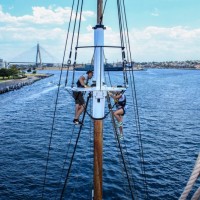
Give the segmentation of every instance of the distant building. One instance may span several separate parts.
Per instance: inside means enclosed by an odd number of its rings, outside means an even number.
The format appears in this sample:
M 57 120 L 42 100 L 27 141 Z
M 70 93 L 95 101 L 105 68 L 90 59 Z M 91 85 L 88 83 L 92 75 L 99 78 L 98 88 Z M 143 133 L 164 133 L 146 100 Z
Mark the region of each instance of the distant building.
M 4 59 L 0 59 L 0 68 L 4 68 L 5 66 L 3 60 Z

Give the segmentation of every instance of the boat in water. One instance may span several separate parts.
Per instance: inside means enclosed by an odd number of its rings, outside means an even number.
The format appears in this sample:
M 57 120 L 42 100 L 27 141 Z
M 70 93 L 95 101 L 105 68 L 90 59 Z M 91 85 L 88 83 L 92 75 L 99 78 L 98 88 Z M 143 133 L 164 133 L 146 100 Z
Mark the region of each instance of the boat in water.
M 134 65 L 136 64 L 132 65 L 126 64 L 124 68 L 123 66 L 120 62 L 120 64 L 115 64 L 105 63 L 104 66 L 104 71 L 121 71 L 125 70 L 127 71 L 131 70 L 136 71 L 141 71 L 146 70 L 140 65 Z M 91 70 L 93 71 L 94 69 L 94 65 L 92 64 L 85 64 L 81 66 L 77 66 L 75 69 L 75 71 L 86 71 Z
M 104 71 L 123 71 L 123 66 L 121 65 L 115 65 L 107 63 L 105 64 L 104 65 Z M 76 67 L 75 70 L 78 71 L 85 71 L 92 70 L 93 72 L 94 68 L 94 65 L 90 64 L 86 64 L 84 65 L 80 66 L 82 67 Z

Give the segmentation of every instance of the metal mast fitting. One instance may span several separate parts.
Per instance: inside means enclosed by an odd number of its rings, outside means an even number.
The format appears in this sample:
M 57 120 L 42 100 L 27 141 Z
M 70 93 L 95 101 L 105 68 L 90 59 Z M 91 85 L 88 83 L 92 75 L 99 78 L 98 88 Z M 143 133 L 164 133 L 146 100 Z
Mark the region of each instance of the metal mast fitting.
M 94 28 L 94 44 L 95 48 L 94 59 L 94 77 L 93 81 L 96 82 L 96 91 L 93 92 L 93 109 L 93 117 L 99 119 L 104 117 L 105 107 L 105 101 L 106 91 L 101 90 L 103 89 L 103 84 L 105 84 L 104 77 L 104 60 L 103 56 L 104 36 L 104 26 L 102 25 L 96 25 Z

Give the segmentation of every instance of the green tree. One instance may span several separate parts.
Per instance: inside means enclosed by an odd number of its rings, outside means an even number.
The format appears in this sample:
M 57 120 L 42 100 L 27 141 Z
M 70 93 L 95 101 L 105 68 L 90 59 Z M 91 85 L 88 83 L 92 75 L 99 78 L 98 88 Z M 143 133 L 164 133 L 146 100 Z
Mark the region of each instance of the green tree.
M 13 77 L 13 78 L 19 74 L 19 71 L 16 66 L 12 66 L 9 70 L 9 75 Z
M 9 77 L 9 74 L 7 69 L 5 68 L 1 68 L 0 71 L 0 76 L 4 78 L 3 79 L 6 77 Z

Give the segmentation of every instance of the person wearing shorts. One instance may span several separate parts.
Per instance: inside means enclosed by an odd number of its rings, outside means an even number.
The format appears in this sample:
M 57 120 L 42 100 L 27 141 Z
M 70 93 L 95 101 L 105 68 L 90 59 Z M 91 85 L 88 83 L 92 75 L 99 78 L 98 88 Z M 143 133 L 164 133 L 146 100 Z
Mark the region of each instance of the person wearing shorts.
M 73 122 L 75 124 L 82 124 L 81 120 L 80 122 L 79 119 L 79 118 L 83 111 L 84 110 L 85 102 L 83 95 L 83 92 L 79 92 L 75 91 L 73 93 L 73 97 L 75 100 L 75 116 Z M 93 75 L 93 71 L 89 70 L 88 72 L 87 70 L 87 73 L 79 77 L 78 81 L 77 82 L 77 87 L 84 88 L 88 87 L 88 83 L 89 79 L 91 79 Z
M 122 92 L 117 92 L 115 95 L 110 92 L 109 91 L 109 95 L 115 100 L 116 107 L 116 111 L 113 113 L 115 118 L 116 118 L 117 122 L 117 126 L 119 127 L 121 135 L 122 135 L 123 129 L 122 130 L 123 126 L 123 117 L 125 113 L 126 103 L 126 97 L 124 93 L 124 91 L 120 91 Z

